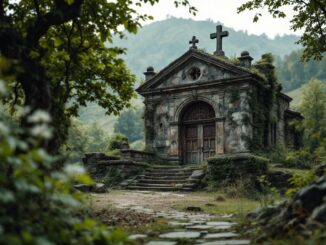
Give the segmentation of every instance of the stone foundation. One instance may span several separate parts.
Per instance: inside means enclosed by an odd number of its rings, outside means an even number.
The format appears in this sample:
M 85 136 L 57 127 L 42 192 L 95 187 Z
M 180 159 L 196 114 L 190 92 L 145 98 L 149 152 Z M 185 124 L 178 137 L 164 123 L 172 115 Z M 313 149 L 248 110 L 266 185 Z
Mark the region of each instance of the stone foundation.
M 93 178 L 97 180 L 107 177 L 114 179 L 113 181 L 118 182 L 131 177 L 139 174 L 149 166 L 147 164 L 135 161 L 131 159 L 121 159 L 118 157 L 111 157 L 106 155 L 102 153 L 88 153 L 90 154 L 85 154 L 85 157 L 83 159 L 84 166 L 91 176 Z

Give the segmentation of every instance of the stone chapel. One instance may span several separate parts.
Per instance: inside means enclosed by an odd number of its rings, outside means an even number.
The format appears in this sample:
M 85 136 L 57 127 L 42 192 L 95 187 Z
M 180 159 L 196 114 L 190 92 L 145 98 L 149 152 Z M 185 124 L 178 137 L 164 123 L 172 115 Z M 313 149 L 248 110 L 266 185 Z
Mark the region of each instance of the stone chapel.
M 300 134 L 296 133 L 291 121 L 296 120 L 301 120 L 302 116 L 297 112 L 291 110 L 289 106 L 292 99 L 281 91 L 280 84 L 269 84 L 263 76 L 256 72 L 258 65 L 252 65 L 253 59 L 247 51 L 242 52 L 237 62 L 231 62 L 224 54 L 222 47 L 222 38 L 228 36 L 228 31 L 222 31 L 222 26 L 218 25 L 215 33 L 210 34 L 210 39 L 216 39 L 216 50 L 213 55 L 197 49 L 198 40 L 194 36 L 190 42 L 190 49 L 163 69 L 156 73 L 153 67 L 148 67 L 145 73 L 145 83 L 138 88 L 137 92 L 144 97 L 145 109 L 144 113 L 146 150 L 155 153 L 160 157 L 170 162 L 185 164 L 193 164 L 203 162 L 208 158 L 217 154 L 249 152 L 253 150 L 253 141 L 257 142 L 262 147 L 268 148 L 278 144 L 284 144 L 291 147 L 300 147 Z M 269 63 L 266 67 L 273 72 L 274 67 Z M 266 105 L 262 106 L 267 99 Z M 267 111 L 261 110 L 264 107 Z

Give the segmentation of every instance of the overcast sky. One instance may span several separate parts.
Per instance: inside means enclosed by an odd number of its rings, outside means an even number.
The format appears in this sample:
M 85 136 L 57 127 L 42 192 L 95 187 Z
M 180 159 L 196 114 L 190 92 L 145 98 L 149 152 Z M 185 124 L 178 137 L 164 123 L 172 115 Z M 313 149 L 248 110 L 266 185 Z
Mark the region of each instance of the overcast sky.
M 246 2 L 246 0 L 190 0 L 191 4 L 197 8 L 198 10 L 197 16 L 192 16 L 185 7 L 174 8 L 173 0 L 161 0 L 160 3 L 154 6 L 142 6 L 141 12 L 153 15 L 156 21 L 165 19 L 169 16 L 188 18 L 199 20 L 205 20 L 210 19 L 222 22 L 225 26 L 234 28 L 236 30 L 246 30 L 251 34 L 260 34 L 264 33 L 271 38 L 275 37 L 278 33 L 279 35 L 290 34 L 300 34 L 300 32 L 294 33 L 290 28 L 290 24 L 289 20 L 293 13 L 291 9 L 287 7 L 286 12 L 289 15 L 284 19 L 273 19 L 268 13 L 264 14 L 258 23 L 253 23 L 252 19 L 255 13 L 254 11 L 247 11 L 237 15 L 237 7 L 241 5 L 241 3 Z M 151 22 L 147 22 L 146 24 Z

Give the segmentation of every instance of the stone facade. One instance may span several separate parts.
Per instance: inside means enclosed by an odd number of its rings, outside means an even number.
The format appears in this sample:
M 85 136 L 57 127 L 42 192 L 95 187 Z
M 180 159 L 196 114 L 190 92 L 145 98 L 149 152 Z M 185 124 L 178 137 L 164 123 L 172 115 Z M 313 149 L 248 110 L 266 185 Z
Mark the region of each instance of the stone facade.
M 158 73 L 150 66 L 145 74 L 146 82 L 136 90 L 145 98 L 145 130 L 146 150 L 152 152 L 169 161 L 179 163 L 199 163 L 216 154 L 247 152 L 251 150 L 247 140 L 254 136 L 254 129 L 250 122 L 254 119 L 249 107 L 250 97 L 259 90 L 262 78 L 255 74 L 250 69 L 252 59 L 248 52 L 242 52 L 239 65 L 233 65 L 225 56 L 217 56 L 208 54 L 195 48 L 191 49 Z M 286 114 L 291 98 L 279 91 L 272 112 L 277 119 L 274 124 L 269 126 L 268 146 L 278 143 L 285 143 Z M 209 111 L 213 111 L 213 115 L 209 115 Z

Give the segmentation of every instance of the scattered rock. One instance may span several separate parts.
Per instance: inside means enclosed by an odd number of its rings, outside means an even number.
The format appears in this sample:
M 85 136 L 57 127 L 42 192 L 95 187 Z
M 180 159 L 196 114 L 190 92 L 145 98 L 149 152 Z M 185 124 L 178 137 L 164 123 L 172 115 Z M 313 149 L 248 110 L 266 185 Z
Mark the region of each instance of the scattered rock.
M 207 222 L 207 225 L 218 226 L 231 226 L 236 224 L 237 223 L 229 222 L 225 222 L 211 221 L 212 222 Z
M 195 212 L 203 212 L 203 209 L 201 207 L 195 206 L 189 206 L 185 208 L 186 211 Z
M 233 232 L 224 232 L 222 233 L 214 233 L 208 234 L 203 238 L 208 239 L 214 239 L 227 238 L 231 238 L 239 236 L 239 235 Z
M 220 195 L 216 197 L 215 201 L 222 202 L 226 201 L 226 199 L 222 196 Z
M 212 207 L 217 205 L 210 203 L 206 203 L 205 206 L 209 206 Z
M 92 187 L 91 185 L 81 184 L 76 184 L 72 187 L 74 187 L 74 189 L 82 192 L 91 192 Z
M 326 175 L 318 180 L 300 190 L 288 201 L 259 210 L 253 211 L 246 216 L 251 220 L 251 225 L 246 233 L 259 234 L 255 239 L 255 242 L 262 242 L 268 239 L 282 238 L 289 232 L 300 234 L 304 237 L 309 239 L 309 234 L 314 234 L 314 229 L 324 227 L 326 220 L 326 205 L 325 201 L 326 193 Z
M 189 177 L 192 178 L 196 178 L 194 179 L 200 178 L 205 174 L 204 170 L 195 170 L 191 173 L 193 174 Z
M 326 203 L 324 203 L 324 204 L 317 208 L 315 208 L 311 216 L 311 220 L 319 222 L 322 224 L 325 224 L 326 222 Z
M 217 241 L 207 242 L 201 243 L 201 245 L 245 245 L 250 244 L 250 240 L 221 240 Z
M 315 173 L 318 177 L 322 177 L 324 174 L 326 170 L 326 163 L 324 164 L 322 164 L 316 167 L 315 172 Z
M 175 221 L 171 221 L 167 223 L 174 226 L 190 226 L 194 224 L 191 222 L 181 222 Z
M 100 183 L 96 183 L 94 187 L 93 185 L 92 191 L 96 193 L 104 193 L 108 192 L 108 190 L 106 186 L 104 185 L 106 184 Z
M 178 242 L 170 241 L 152 241 L 145 244 L 146 245 L 176 245 L 177 243 Z
M 255 209 L 246 214 L 246 218 L 247 218 L 251 219 L 256 218 L 261 214 L 262 210 L 262 208 L 259 208 L 259 207 Z
M 175 232 L 171 232 L 163 234 L 162 234 L 158 237 L 162 238 L 171 239 L 179 239 L 184 238 L 193 239 L 198 238 L 202 235 L 201 234 L 200 232 L 190 231 L 177 231 Z
M 148 237 L 147 236 L 146 234 L 133 234 L 135 235 L 130 235 L 128 238 L 131 240 L 143 240 Z
M 108 190 L 105 185 L 106 184 L 101 183 L 97 183 L 94 185 L 79 184 L 75 184 L 74 187 L 75 189 L 80 191 L 83 192 L 89 192 L 100 193 L 104 193 L 108 192 Z
M 205 230 L 213 228 L 215 226 L 209 225 L 196 225 L 192 226 L 187 226 L 186 228 L 190 230 Z

